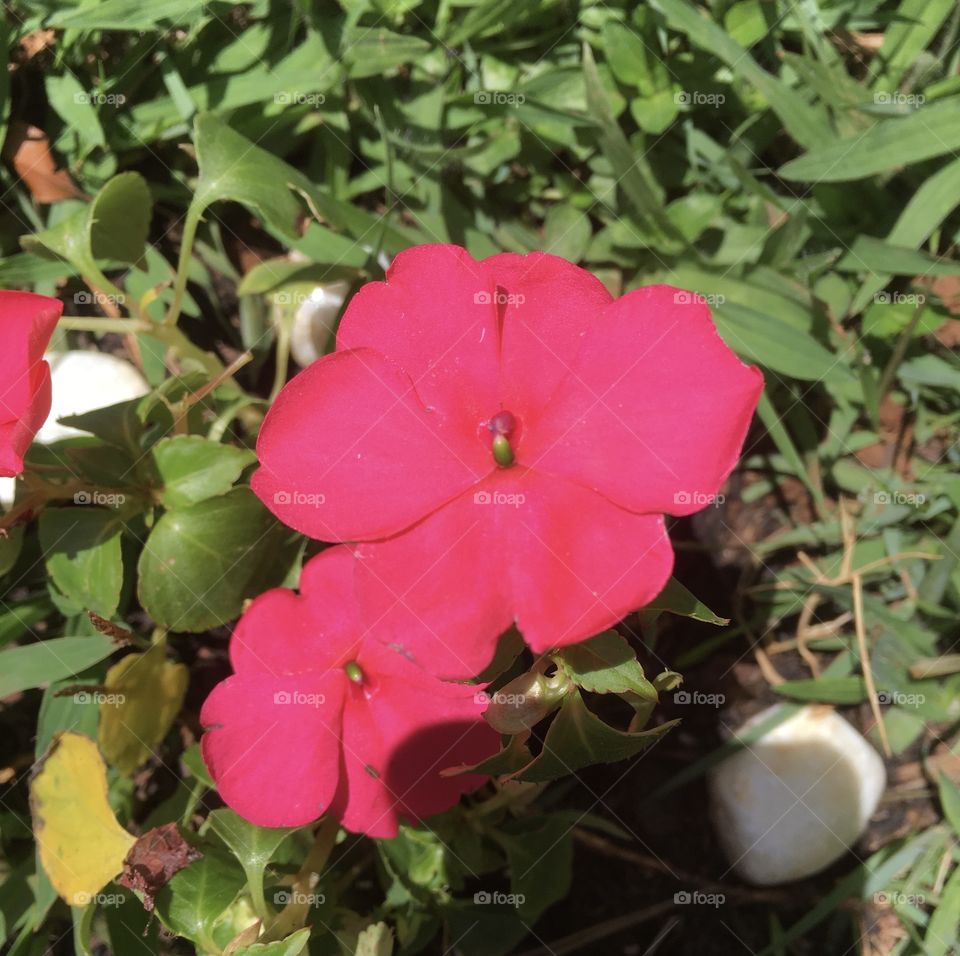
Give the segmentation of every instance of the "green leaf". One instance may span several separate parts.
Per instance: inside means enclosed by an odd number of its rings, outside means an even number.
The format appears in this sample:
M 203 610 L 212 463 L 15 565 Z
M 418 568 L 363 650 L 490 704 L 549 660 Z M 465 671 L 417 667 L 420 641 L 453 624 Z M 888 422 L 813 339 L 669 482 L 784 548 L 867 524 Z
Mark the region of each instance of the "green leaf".
M 587 691 L 598 693 L 631 693 L 652 701 L 658 700 L 657 691 L 645 677 L 643 669 L 628 642 L 615 631 L 611 630 L 583 642 L 562 648 L 555 658 L 577 685 Z
M 352 30 L 345 31 L 343 38 L 343 60 L 347 64 L 350 77 L 354 79 L 383 75 L 400 69 L 405 63 L 416 62 L 433 48 L 429 41 L 417 36 L 399 34 L 383 28 L 372 29 L 365 26 L 359 26 Z
M 296 535 L 279 524 L 248 488 L 236 488 L 227 494 L 168 512 L 153 527 L 139 562 L 139 594 L 142 605 L 158 624 L 172 630 L 200 632 L 238 617 L 244 600 L 281 583 L 297 549 Z
M 729 303 L 715 311 L 714 318 L 718 329 L 725 342 L 741 356 L 789 377 L 806 381 L 846 382 L 851 380 L 850 370 L 840 359 L 808 334 L 799 331 L 775 315 L 765 315 L 751 308 Z
M 868 697 L 862 676 L 848 676 L 846 677 L 825 677 L 818 679 L 808 679 L 785 682 L 771 687 L 775 692 L 786 697 L 798 700 L 850 705 L 862 703 Z
M 195 435 L 182 435 L 160 440 L 153 448 L 154 462 L 163 484 L 162 501 L 169 508 L 190 505 L 227 493 L 245 468 L 257 460 L 254 451 L 211 441 Z
M 110 260 L 134 264 L 142 260 L 152 212 L 152 199 L 145 181 L 137 172 L 125 172 L 114 177 L 106 183 L 92 202 L 48 229 L 21 238 L 21 245 L 29 252 L 67 260 L 83 277 L 95 276 L 98 272 L 97 260 Z
M 99 0 L 99 2 L 54 10 L 52 17 L 47 21 L 47 25 L 61 29 L 93 30 L 148 31 L 162 23 L 169 26 L 194 24 L 197 18 L 208 7 L 220 7 L 225 14 L 229 9 L 229 5 L 203 0 L 156 0 L 147 6 L 138 0 Z
M 800 144 L 809 148 L 822 143 L 829 143 L 835 137 L 823 111 L 810 106 L 801 95 L 761 68 L 755 60 L 699 7 L 684 0 L 652 0 L 651 7 L 663 14 L 669 26 L 685 34 L 692 44 L 723 62 L 726 66 L 753 86 L 763 95 L 786 129 Z
M 865 132 L 816 148 L 781 167 L 778 174 L 789 181 L 839 182 L 856 180 L 956 151 L 960 146 L 960 97 L 952 97 L 923 106 L 905 117 L 883 120 Z
M 245 885 L 244 871 L 231 856 L 204 845 L 202 858 L 179 871 L 156 895 L 156 911 L 163 924 L 173 932 L 192 941 L 205 952 L 217 953 L 222 950 L 213 939 L 213 928 L 215 923 L 236 898 Z
M 39 537 L 48 572 L 57 588 L 77 609 L 93 611 L 105 618 L 111 618 L 117 611 L 123 579 L 123 566 L 121 552 L 121 538 L 122 522 L 116 513 L 97 507 L 84 506 L 67 508 L 45 508 L 39 517 Z
M 518 779 L 528 782 L 543 782 L 567 776 L 585 767 L 600 763 L 616 762 L 640 753 L 660 738 L 676 721 L 666 723 L 652 729 L 631 733 L 623 732 L 609 726 L 588 710 L 579 692 L 575 691 L 566 696 L 559 712 L 548 729 L 541 754 L 517 775 Z
M 955 834 L 960 835 L 960 788 L 942 771 L 939 776 L 938 785 L 939 797 L 944 816 L 953 829 Z
M 583 69 L 586 87 L 588 110 L 598 123 L 598 145 L 612 167 L 618 184 L 635 209 L 642 230 L 650 234 L 652 243 L 666 251 L 680 251 L 685 245 L 685 241 L 665 212 L 662 191 L 642 151 L 636 151 L 628 141 L 612 113 L 590 48 L 586 45 L 583 50 Z
M 584 257 L 591 238 L 591 228 L 588 216 L 571 206 L 564 204 L 551 207 L 547 213 L 544 226 L 543 250 L 577 263 Z
M 231 951 L 231 956 L 298 956 L 305 951 L 311 932 L 310 927 L 305 927 L 288 936 L 284 939 L 265 943 L 254 943 L 248 946 L 242 946 Z M 374 950 L 370 950 L 371 956 L 378 952 Z M 389 956 L 390 950 L 384 951 Z M 381 926 L 386 924 L 376 924 Z
M 960 921 L 960 865 L 953 870 L 942 892 L 937 905 L 930 918 L 923 941 L 925 956 L 945 956 L 956 951 Z
M 200 174 L 188 213 L 188 220 L 197 221 L 207 207 L 217 201 L 232 200 L 242 204 L 254 212 L 275 229 L 292 239 L 297 237 L 296 222 L 302 208 L 290 188 L 295 176 L 287 163 L 248 140 L 212 113 L 204 113 L 197 116 L 194 128 L 194 141 Z
M 83 637 L 66 637 L 56 638 L 6 650 L 0 653 L 0 698 L 70 677 L 111 655 L 118 647 L 109 637 L 100 634 Z
M 910 247 L 894 245 L 874 237 L 861 235 L 856 238 L 849 250 L 835 266 L 838 272 L 884 273 L 894 275 L 915 276 L 919 275 L 952 276 L 960 274 L 960 262 L 938 259 Z
M 257 826 L 243 819 L 230 809 L 212 811 L 208 818 L 209 825 L 231 850 L 243 867 L 254 902 L 259 911 L 263 912 L 263 885 L 265 868 L 273 859 L 280 845 L 296 828 L 268 828 Z
M 555 817 L 527 819 L 511 827 L 509 831 L 494 832 L 494 837 L 506 852 L 510 873 L 510 885 L 520 917 L 533 923 L 552 904 L 566 897 L 571 887 L 573 860 L 573 826 L 565 813 Z
M 692 594 L 687 588 L 671 576 L 667 584 L 656 598 L 643 608 L 643 611 L 661 611 L 720 626 L 730 624 L 729 620 L 718 616 Z

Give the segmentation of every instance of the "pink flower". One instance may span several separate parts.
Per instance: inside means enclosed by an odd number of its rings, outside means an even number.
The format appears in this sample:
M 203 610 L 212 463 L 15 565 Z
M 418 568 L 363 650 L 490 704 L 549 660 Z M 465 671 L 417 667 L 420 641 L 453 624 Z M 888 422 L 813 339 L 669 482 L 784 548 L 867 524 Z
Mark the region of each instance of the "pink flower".
M 0 291 L 0 476 L 9 477 L 19 474 L 23 469 L 23 457 L 34 436 L 49 414 L 51 403 L 50 369 L 43 356 L 62 310 L 62 304 L 56 299 L 25 292 Z
M 758 369 L 745 366 L 720 339 L 703 299 L 668 286 L 645 286 L 614 301 L 599 280 L 565 260 L 546 254 L 500 254 L 479 262 L 457 246 L 430 245 L 410 249 L 396 257 L 384 283 L 370 283 L 354 297 L 341 323 L 336 349 L 288 382 L 267 416 L 257 445 L 260 462 L 252 487 L 281 520 L 308 535 L 325 540 L 358 542 L 359 587 L 391 640 L 436 674 L 460 677 L 478 673 L 491 660 L 498 635 L 515 622 L 537 652 L 585 639 L 656 597 L 672 571 L 673 555 L 662 515 L 688 515 L 710 502 L 736 462 L 763 384 Z
M 414 820 L 441 812 L 485 781 L 480 775 L 440 777 L 440 771 L 455 765 L 476 763 L 497 751 L 500 737 L 481 719 L 486 704 L 480 687 L 440 682 L 379 640 L 363 639 L 364 625 L 353 593 L 355 561 L 345 548 L 333 548 L 310 560 L 302 571 L 300 593 L 278 588 L 258 596 L 238 623 L 231 639 L 230 655 L 235 675 L 220 683 L 205 701 L 200 717 L 207 731 L 202 740 L 202 754 L 225 802 L 249 821 L 262 826 L 299 826 L 331 810 L 347 829 L 377 837 L 395 837 L 399 818 Z

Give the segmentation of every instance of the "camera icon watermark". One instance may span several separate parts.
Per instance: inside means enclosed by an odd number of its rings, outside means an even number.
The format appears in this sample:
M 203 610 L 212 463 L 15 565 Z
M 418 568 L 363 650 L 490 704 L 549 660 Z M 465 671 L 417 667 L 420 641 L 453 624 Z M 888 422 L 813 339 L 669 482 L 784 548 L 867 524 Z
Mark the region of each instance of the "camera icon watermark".
M 286 491 L 282 490 L 274 493 L 273 498 L 274 504 L 281 505 L 290 505 L 316 507 L 320 507 L 325 504 L 326 499 L 324 494 L 317 493 L 307 493 L 296 491 Z
M 109 706 L 118 707 L 124 704 L 126 700 L 126 696 L 122 694 L 109 693 L 98 690 L 83 690 L 74 694 L 72 698 L 73 702 L 80 705 L 93 704 L 100 706 Z
M 317 92 L 305 93 L 294 91 L 282 91 L 275 94 L 273 98 L 274 103 L 278 105 L 293 106 L 307 106 L 312 108 L 316 108 L 325 104 L 326 100 L 325 94 Z
M 676 290 L 673 295 L 673 300 L 674 304 L 683 305 L 695 304 L 706 305 L 712 307 L 722 306 L 726 301 L 726 297 L 722 294 L 702 294 L 687 290 Z
M 893 706 L 916 709 L 922 706 L 926 703 L 926 695 L 922 693 L 906 693 L 893 689 L 877 690 L 876 698 L 878 703 L 883 706 Z
M 698 691 L 687 691 L 676 691 L 673 695 L 673 700 L 674 704 L 686 706 L 708 706 L 716 708 L 722 707 L 725 703 L 726 699 L 725 695 L 720 693 L 705 693 Z
M 114 294 L 112 295 L 90 290 L 81 290 L 73 294 L 72 299 L 74 304 L 78 306 L 89 305 L 114 307 L 119 306 L 123 306 L 126 300 L 126 296 L 122 294 Z
M 707 93 L 696 90 L 682 90 L 674 93 L 674 103 L 679 106 L 709 106 L 715 108 L 721 106 L 725 103 L 726 97 L 724 93 Z
M 127 501 L 125 494 L 113 492 L 104 492 L 94 489 L 77 491 L 73 496 L 74 505 L 87 506 L 94 506 L 116 508 L 120 507 Z
M 309 706 L 316 708 L 323 706 L 326 700 L 325 695 L 314 693 L 307 693 L 297 690 L 291 691 L 276 691 L 273 695 L 273 704 L 278 705 Z
M 117 107 L 125 104 L 127 97 L 121 93 L 103 93 L 95 91 L 79 91 L 74 94 L 73 99 L 74 103 L 98 106 L 108 105 Z
M 325 904 L 326 898 L 324 894 L 312 893 L 306 893 L 296 890 L 276 890 L 273 895 L 273 903 L 278 907 L 282 907 L 290 905 L 303 905 L 312 906 Z
M 526 496 L 522 493 L 508 493 L 497 491 L 475 491 L 473 498 L 474 505 L 503 505 L 518 508 L 522 506 L 526 500 Z
M 474 696 L 474 702 L 478 704 L 485 705 L 495 704 L 503 706 L 522 706 L 526 701 L 527 695 L 518 693 L 505 693 L 501 691 L 497 691 L 490 693 L 483 691 L 478 691 Z
M 93 905 L 101 907 L 118 907 L 122 905 L 126 902 L 126 894 L 120 893 L 90 893 L 81 891 L 73 895 L 72 904 L 78 906 L 86 906 Z
M 674 504 L 685 507 L 693 505 L 698 508 L 702 508 L 712 504 L 715 507 L 720 507 L 726 501 L 726 497 L 722 494 L 707 494 L 697 491 L 676 491 L 673 496 Z
M 874 105 L 883 106 L 914 107 L 921 107 L 926 101 L 926 97 L 922 94 L 905 93 L 898 91 L 877 91 L 873 96 Z
M 517 306 L 523 305 L 525 301 L 525 296 L 521 293 L 508 293 L 502 289 L 498 289 L 492 293 L 488 291 L 482 290 L 475 293 L 473 298 L 474 304 L 478 305 Z
M 926 296 L 919 293 L 905 293 L 897 291 L 890 292 L 886 291 L 876 293 L 873 297 L 874 303 L 880 305 L 899 305 L 918 306 L 926 303 Z
M 925 494 L 917 492 L 889 491 L 878 491 L 876 492 L 861 492 L 857 498 L 862 502 L 872 501 L 875 505 L 901 505 L 913 507 L 922 507 L 928 499 Z
M 487 106 L 493 105 L 498 106 L 510 106 L 515 107 L 525 103 L 526 97 L 523 93 L 481 90 L 474 93 L 473 99 L 474 105 Z
M 523 906 L 527 897 L 523 894 L 507 893 L 496 891 L 479 891 L 474 894 L 474 905 L 503 905 L 517 907 Z
M 703 905 L 718 908 L 724 905 L 726 901 L 725 895 L 721 893 L 704 893 L 700 891 L 694 891 L 682 890 L 674 894 L 673 902 L 677 905 Z

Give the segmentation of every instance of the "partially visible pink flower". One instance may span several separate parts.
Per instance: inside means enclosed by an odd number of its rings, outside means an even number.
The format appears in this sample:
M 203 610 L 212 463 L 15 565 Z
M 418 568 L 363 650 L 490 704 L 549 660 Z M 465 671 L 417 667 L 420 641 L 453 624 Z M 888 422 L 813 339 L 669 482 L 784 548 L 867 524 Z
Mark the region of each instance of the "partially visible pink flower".
M 330 810 L 348 830 L 383 838 L 395 836 L 400 818 L 413 821 L 445 810 L 485 781 L 480 775 L 442 777 L 439 772 L 451 766 L 476 763 L 497 751 L 499 737 L 481 717 L 486 704 L 480 687 L 440 682 L 380 641 L 364 638 L 365 625 L 354 597 L 354 560 L 345 548 L 333 548 L 312 559 L 303 569 L 299 593 L 277 588 L 257 597 L 235 627 L 229 651 L 235 674 L 218 685 L 204 703 L 200 717 L 207 731 L 202 739 L 202 754 L 225 802 L 244 818 L 261 826 L 299 826 Z
M 34 436 L 49 414 L 51 403 L 50 369 L 43 356 L 62 310 L 62 304 L 56 299 L 31 293 L 0 290 L 0 477 L 12 477 L 23 471 L 23 457 Z
M 544 253 L 496 255 L 479 263 L 460 247 L 429 244 L 398 254 L 382 283 L 369 283 L 354 297 L 341 323 L 336 352 L 320 359 L 288 383 L 267 415 L 257 444 L 261 466 L 253 478 L 254 490 L 282 521 L 317 539 L 356 542 L 363 599 L 373 608 L 387 636 L 433 672 L 446 676 L 476 675 L 492 659 L 497 636 L 515 622 L 535 652 L 585 639 L 653 599 L 668 580 L 674 559 L 662 516 L 691 514 L 712 501 L 737 459 L 763 384 L 759 371 L 742 363 L 720 338 L 703 299 L 666 285 L 639 288 L 614 301 L 597 278 L 564 260 Z

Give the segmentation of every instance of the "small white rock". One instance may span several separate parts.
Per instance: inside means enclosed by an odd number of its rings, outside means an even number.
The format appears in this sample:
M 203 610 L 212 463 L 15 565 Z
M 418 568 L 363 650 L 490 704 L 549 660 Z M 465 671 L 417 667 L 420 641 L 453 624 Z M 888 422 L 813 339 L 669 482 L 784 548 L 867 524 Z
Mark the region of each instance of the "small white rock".
M 866 739 L 833 709 L 826 706 L 807 706 L 769 732 L 759 741 L 721 761 L 708 776 L 711 812 L 718 838 L 730 862 L 742 877 L 757 885 L 777 885 L 807 877 L 834 863 L 861 836 L 885 789 L 886 773 L 882 759 Z M 768 720 L 785 705 L 777 705 L 751 718 L 737 732 L 736 737 Z
M 350 288 L 350 284 L 342 279 L 323 286 L 314 287 L 307 298 L 297 310 L 292 326 L 290 348 L 291 354 L 298 365 L 305 367 L 326 353 L 329 340 L 337 317 Z
M 12 477 L 0 477 L 0 510 L 7 511 L 11 508 L 14 502 L 16 493 L 16 479 Z
M 42 444 L 51 444 L 62 439 L 88 434 L 77 429 L 60 424 L 57 419 L 84 413 L 141 397 L 149 392 L 150 388 L 143 376 L 130 362 L 108 353 L 85 350 L 73 350 L 63 353 L 49 353 L 46 358 L 51 367 L 52 405 L 50 414 L 34 440 Z

